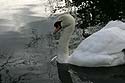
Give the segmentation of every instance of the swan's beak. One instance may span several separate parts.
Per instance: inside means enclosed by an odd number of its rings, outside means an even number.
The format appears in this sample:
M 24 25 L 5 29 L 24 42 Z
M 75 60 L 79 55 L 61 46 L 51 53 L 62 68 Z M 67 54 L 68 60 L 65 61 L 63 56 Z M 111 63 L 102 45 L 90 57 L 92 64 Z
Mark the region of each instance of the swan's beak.
M 61 30 L 61 28 L 59 27 L 55 27 L 55 29 L 53 33 L 54 34 L 55 34 Z
M 55 29 L 53 33 L 54 34 L 55 34 L 61 30 L 61 21 L 57 21 L 57 23 L 56 21 L 54 25 Z

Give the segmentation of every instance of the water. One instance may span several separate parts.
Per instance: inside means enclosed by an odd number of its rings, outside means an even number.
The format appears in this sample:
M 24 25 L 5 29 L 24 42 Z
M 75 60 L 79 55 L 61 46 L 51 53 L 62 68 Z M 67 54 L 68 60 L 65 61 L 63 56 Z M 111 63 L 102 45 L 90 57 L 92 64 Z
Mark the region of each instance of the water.
M 2 77 L 0 77 L 2 81 L 0 82 L 5 83 L 21 83 L 19 82 L 28 83 L 57 83 L 59 82 L 58 79 L 56 72 L 56 67 L 53 67 L 49 62 L 51 56 L 52 58 L 52 55 L 50 55 L 50 48 L 52 47 L 48 47 L 49 42 L 48 44 L 49 39 L 46 35 L 51 33 L 53 29 L 53 23 L 55 19 L 56 18 L 48 18 L 49 14 L 50 13 L 45 12 L 45 0 L 44 1 L 36 0 L 1 0 L 0 3 L 1 7 L 0 8 L 1 13 L 0 14 L 0 60 L 2 67 L 1 65 L 0 70 Z M 36 30 L 38 35 L 40 35 L 40 40 L 35 46 L 27 47 L 27 43 L 28 45 L 31 41 L 32 43 L 32 37 L 34 37 L 36 35 L 31 32 L 34 30 Z

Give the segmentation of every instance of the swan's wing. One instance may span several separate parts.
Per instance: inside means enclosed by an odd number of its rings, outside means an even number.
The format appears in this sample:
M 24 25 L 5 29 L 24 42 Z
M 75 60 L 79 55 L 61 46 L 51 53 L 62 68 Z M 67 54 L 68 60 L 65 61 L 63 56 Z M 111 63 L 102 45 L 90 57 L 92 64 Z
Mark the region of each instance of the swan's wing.
M 112 27 L 112 28 L 104 30 L 101 30 L 95 33 L 86 39 L 81 42 L 81 43 L 75 51 L 80 50 L 83 52 L 96 53 L 108 53 L 106 52 L 111 53 L 123 51 L 121 50 L 125 48 L 125 31 L 120 29 L 117 27 Z
M 114 27 L 118 27 L 123 24 L 125 24 L 121 21 L 116 20 L 114 21 L 109 21 L 107 25 L 106 23 L 106 26 L 101 29 L 108 29 Z
M 113 28 L 105 29 L 101 30 L 95 33 L 86 39 L 81 42 L 81 43 L 69 58 L 68 60 L 72 65 L 72 63 L 80 66 L 100 66 L 113 65 L 112 63 L 116 58 L 120 58 L 119 60 L 121 60 L 118 64 L 122 62 L 123 62 L 123 58 L 122 56 L 122 60 L 119 56 L 119 55 L 123 56 L 122 55 L 117 53 L 121 52 L 123 48 L 124 50 L 125 46 L 125 31 L 120 29 L 117 27 L 111 27 Z M 117 64 L 116 62 L 115 64 Z

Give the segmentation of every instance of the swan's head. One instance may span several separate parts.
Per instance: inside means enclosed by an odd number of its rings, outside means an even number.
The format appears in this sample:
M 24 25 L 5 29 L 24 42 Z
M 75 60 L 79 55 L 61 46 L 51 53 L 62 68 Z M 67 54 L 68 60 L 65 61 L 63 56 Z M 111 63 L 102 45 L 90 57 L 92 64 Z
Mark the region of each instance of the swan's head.
M 69 47 L 68 49 L 70 38 L 75 28 L 75 21 L 74 17 L 69 14 L 64 14 L 60 16 L 59 16 L 57 20 L 57 22 L 55 22 L 54 27 L 55 25 L 55 29 L 54 33 L 58 34 L 58 31 L 60 33 L 61 32 L 58 44 L 57 49 L 57 61 L 61 63 L 65 62 L 69 55 Z
M 54 25 L 55 28 L 54 33 L 56 33 L 63 29 L 70 28 L 70 25 L 72 29 L 73 28 L 75 27 L 75 21 L 74 17 L 69 14 L 65 14 L 60 16 L 59 16 L 57 20 Z

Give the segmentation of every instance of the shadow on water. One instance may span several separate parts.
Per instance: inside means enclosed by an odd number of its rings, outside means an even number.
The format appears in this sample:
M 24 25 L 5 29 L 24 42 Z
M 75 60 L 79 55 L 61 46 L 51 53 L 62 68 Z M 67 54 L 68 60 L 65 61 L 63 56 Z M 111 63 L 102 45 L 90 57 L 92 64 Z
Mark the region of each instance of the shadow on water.
M 79 78 L 83 81 L 88 81 L 92 83 L 125 83 L 125 65 L 116 66 L 112 67 L 81 67 L 72 65 L 69 67 L 73 70 L 76 75 L 78 75 Z

